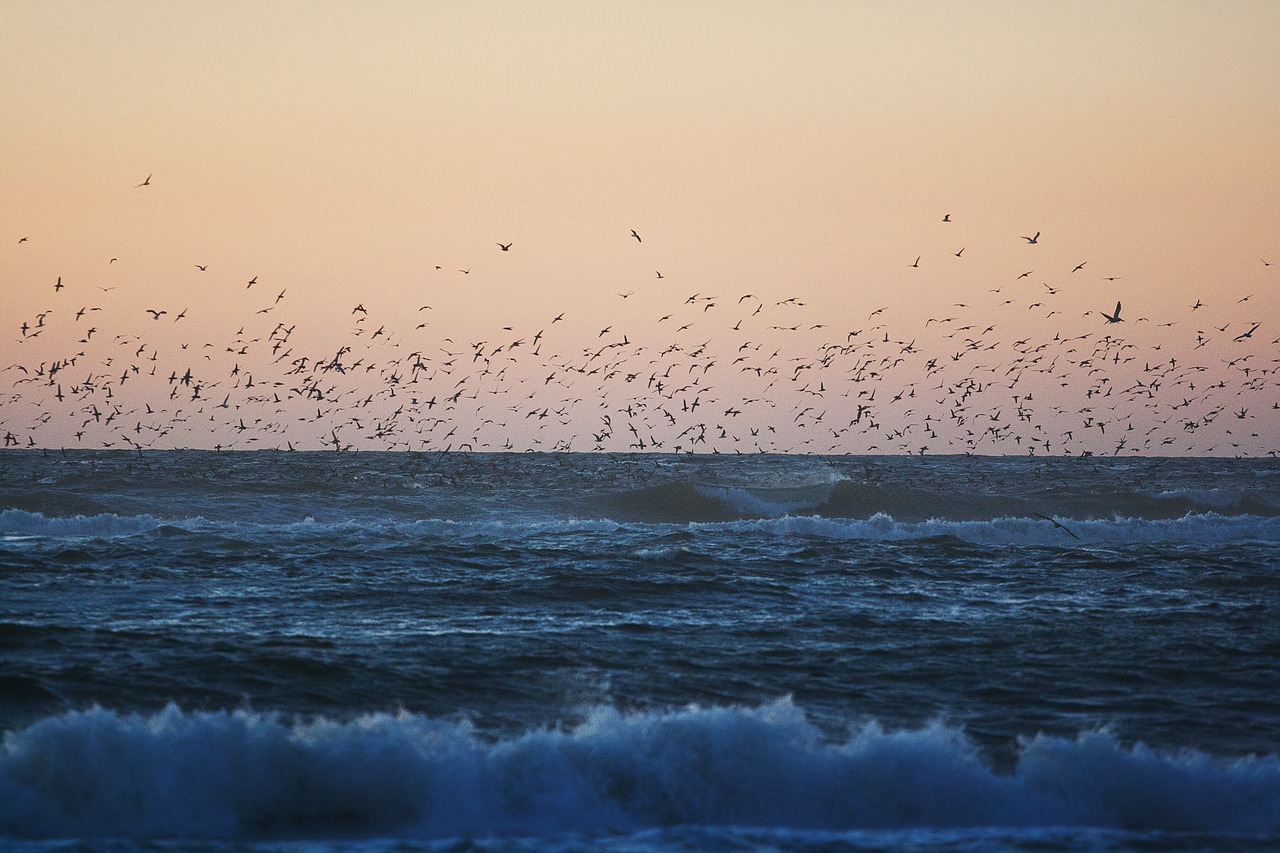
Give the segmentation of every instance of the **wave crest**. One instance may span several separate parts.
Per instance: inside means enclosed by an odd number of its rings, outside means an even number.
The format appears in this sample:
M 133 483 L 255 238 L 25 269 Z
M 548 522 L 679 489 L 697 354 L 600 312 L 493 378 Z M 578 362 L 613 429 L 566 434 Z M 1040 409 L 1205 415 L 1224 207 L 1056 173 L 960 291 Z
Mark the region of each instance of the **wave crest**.
M 160 521 L 149 515 L 119 515 L 112 513 L 101 513 L 92 515 L 58 516 L 47 516 L 43 513 L 14 509 L 0 510 L 0 537 L 7 538 L 45 537 L 50 538 L 107 538 L 133 535 L 154 530 L 160 526 Z
M 1125 747 L 1105 731 L 1068 739 L 1037 735 L 1023 742 L 1012 773 L 996 773 L 962 731 L 939 723 L 923 729 L 888 732 L 873 724 L 858 729 L 844 742 L 830 742 L 789 699 L 754 708 L 688 708 L 665 712 L 630 713 L 600 707 L 574 728 L 535 731 L 492 741 L 465 723 L 410 714 L 368 716 L 347 722 L 329 720 L 295 721 L 248 711 L 190 713 L 171 707 L 153 715 L 120 715 L 99 709 L 51 717 L 7 735 L 0 759 L 0 832 L 11 837 L 91 836 L 236 838 L 353 833 L 419 838 L 642 829 L 687 824 L 827 829 L 996 826 L 1076 826 L 1141 829 L 1280 833 L 1280 757 L 1224 759 L 1191 750 L 1169 756 L 1143 746 Z

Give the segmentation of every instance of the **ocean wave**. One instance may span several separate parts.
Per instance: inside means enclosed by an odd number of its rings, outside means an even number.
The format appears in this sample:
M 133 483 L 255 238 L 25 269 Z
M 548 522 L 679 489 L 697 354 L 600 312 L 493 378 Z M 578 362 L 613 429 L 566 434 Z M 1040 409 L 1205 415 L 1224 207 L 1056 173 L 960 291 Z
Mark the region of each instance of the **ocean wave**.
M 119 515 L 112 513 L 102 513 L 91 515 L 59 516 L 48 516 L 42 513 L 15 509 L 0 510 L 0 539 L 41 538 L 109 538 L 135 535 L 152 531 L 158 528 L 162 522 L 150 515 Z
M 1172 519 L 1123 518 L 1050 518 L 1044 515 L 999 517 L 989 520 L 960 521 L 935 518 L 918 521 L 900 519 L 882 512 L 863 519 L 804 514 L 747 519 L 731 513 L 704 514 L 700 520 L 675 522 L 625 522 L 604 518 L 516 520 L 477 520 L 376 518 L 321 521 L 310 518 L 282 523 L 211 520 L 200 517 L 166 520 L 147 515 L 125 516 L 105 514 L 61 518 L 17 510 L 0 511 L 0 540 L 21 547 L 23 542 L 189 534 L 231 541 L 303 541 L 323 544 L 363 536 L 392 543 L 471 542 L 527 542 L 531 539 L 632 534 L 645 537 L 657 532 L 688 531 L 696 534 L 799 535 L 838 540 L 906 541 L 950 538 L 979 545 L 1045 546 L 1114 546 L 1138 544 L 1182 545 L 1280 542 L 1280 517 L 1221 515 L 1213 512 L 1191 513 Z M 644 555 L 656 553 L 647 545 Z
M 166 534 L 192 534 L 242 539 L 258 536 L 283 536 L 292 539 L 336 539 L 353 535 L 368 535 L 415 539 L 444 538 L 451 540 L 463 538 L 501 541 L 541 536 L 614 531 L 621 527 L 620 523 L 606 519 L 477 520 L 372 518 L 323 521 L 308 517 L 299 520 L 275 523 L 263 522 L 215 520 L 197 516 L 178 519 L 163 519 L 148 515 L 120 515 L 107 513 L 90 516 L 53 517 L 21 510 L 0 510 L 0 541 L 87 539 L 123 537 L 149 533 Z
M 1226 514 L 1241 514 L 1274 515 L 1280 513 L 1280 496 L 1268 492 L 1245 488 L 1233 487 L 1217 487 L 1213 488 L 1191 488 L 1165 489 L 1154 494 L 1154 499 L 1171 502 L 1186 502 L 1193 506 L 1208 508 Z
M 589 505 L 621 520 L 675 523 L 719 521 L 811 515 L 837 519 L 864 518 L 882 514 L 906 521 L 941 519 L 960 521 L 988 521 L 1004 517 L 1033 517 L 1040 514 L 1086 519 L 1135 518 L 1162 520 L 1200 513 L 1271 516 L 1280 515 L 1280 504 L 1271 492 L 1245 489 L 1172 489 L 1153 493 L 1141 490 L 1121 489 L 1042 488 L 1037 490 L 985 492 L 979 489 L 940 483 L 929 486 L 830 478 L 796 483 L 779 482 L 727 483 L 683 480 L 596 495 Z
M 1175 519 L 1116 518 L 1112 519 L 1052 519 L 1038 516 L 997 518 L 990 521 L 952 521 L 940 519 L 921 521 L 899 521 L 883 512 L 866 519 L 838 519 L 819 516 L 800 516 L 732 522 L 725 526 L 738 531 L 808 535 L 826 538 L 859 540 L 904 541 L 949 537 L 976 544 L 1030 546 L 1163 544 L 1182 545 L 1280 541 L 1280 518 L 1263 518 L 1251 516 L 1221 516 L 1214 513 L 1191 514 Z
M 345 722 L 326 719 L 296 720 L 250 711 L 190 713 L 172 706 L 152 715 L 123 715 L 99 709 L 53 716 L 7 735 L 0 756 L 0 833 L 13 837 L 224 838 L 359 836 L 426 838 L 640 830 L 681 825 L 740 826 L 829 830 L 960 827 L 1092 827 L 1130 830 L 1280 833 L 1280 756 L 1223 757 L 1192 750 L 1170 753 L 1122 743 L 1106 731 L 1090 731 L 1070 739 L 1038 735 L 1022 740 L 1012 770 L 997 772 L 963 731 L 940 723 L 916 730 L 886 731 L 873 724 L 855 728 L 845 740 L 829 741 L 795 704 L 785 699 L 754 708 L 692 706 L 667 712 L 626 713 L 611 707 L 596 708 L 578 725 L 490 739 L 465 722 L 409 714 L 373 715 Z

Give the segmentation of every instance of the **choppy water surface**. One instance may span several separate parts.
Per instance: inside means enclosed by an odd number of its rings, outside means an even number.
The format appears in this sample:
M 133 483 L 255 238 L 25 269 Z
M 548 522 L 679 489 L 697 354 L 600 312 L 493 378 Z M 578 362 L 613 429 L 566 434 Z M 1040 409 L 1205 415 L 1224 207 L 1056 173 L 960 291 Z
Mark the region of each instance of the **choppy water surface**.
M 59 839 L 114 849 L 231 848 L 450 849 L 463 838 L 480 849 L 1267 850 L 1280 844 L 1280 466 L 1269 460 L 732 457 L 158 452 L 41 454 L 6 452 L 0 463 L 0 839 L 35 849 L 61 849 Z

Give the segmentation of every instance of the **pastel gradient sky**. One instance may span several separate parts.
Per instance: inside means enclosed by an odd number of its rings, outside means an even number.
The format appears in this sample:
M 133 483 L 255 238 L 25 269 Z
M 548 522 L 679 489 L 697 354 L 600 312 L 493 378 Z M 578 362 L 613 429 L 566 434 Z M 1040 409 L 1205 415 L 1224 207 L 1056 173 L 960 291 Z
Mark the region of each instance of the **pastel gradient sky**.
M 1244 344 L 1256 366 L 1273 366 L 1280 315 L 1280 4 L 1264 2 L 977 2 L 333 3 L 0 2 L 0 324 L 3 366 L 56 359 L 83 329 L 69 320 L 79 307 L 98 306 L 100 334 L 152 335 L 166 372 L 176 347 L 223 341 L 248 323 L 287 320 L 321 353 L 351 333 L 352 307 L 367 306 L 370 325 L 397 326 L 397 346 L 472 352 L 470 344 L 540 331 L 563 311 L 561 353 L 611 341 L 601 328 L 648 329 L 696 292 L 719 300 L 689 322 L 708 323 L 746 293 L 773 311 L 790 296 L 805 302 L 798 332 L 810 352 L 870 322 L 871 311 L 888 306 L 886 336 L 911 341 L 956 304 L 984 313 L 975 324 L 1003 323 L 1001 341 L 1050 338 L 1061 329 L 1096 331 L 1101 312 L 1122 299 L 1135 345 L 1146 352 L 1176 330 L 1188 351 L 1198 343 L 1188 310 L 1199 299 L 1216 312 L 1218 345 L 1260 323 Z M 70 413 L 35 431 L 29 420 L 44 403 L 33 383 L 7 402 L 0 422 L 26 445 L 73 443 Z M 1253 404 L 1251 453 L 1280 446 L 1280 418 Z M 702 339 L 721 342 L 721 369 L 734 351 L 734 313 Z M 1026 307 L 1047 294 L 1064 300 L 1058 319 Z M 1013 287 L 1024 287 L 1017 316 L 994 313 Z M 1224 350 L 1204 372 L 1235 382 Z M 50 333 L 33 342 L 27 331 L 43 311 Z M 310 447 L 332 431 L 329 424 L 295 442 Z M 153 326 L 144 309 L 169 312 Z

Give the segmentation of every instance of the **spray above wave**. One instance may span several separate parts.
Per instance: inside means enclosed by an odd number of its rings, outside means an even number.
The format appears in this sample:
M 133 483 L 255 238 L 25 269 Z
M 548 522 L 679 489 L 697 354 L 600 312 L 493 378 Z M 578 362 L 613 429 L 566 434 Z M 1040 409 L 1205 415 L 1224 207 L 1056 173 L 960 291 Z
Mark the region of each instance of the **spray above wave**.
M 687 708 L 674 712 L 628 714 L 601 707 L 570 730 L 540 730 L 495 740 L 481 736 L 470 724 L 408 714 L 300 722 L 249 712 L 187 713 L 172 707 L 152 716 L 122 716 L 99 709 L 53 717 L 7 735 L 0 759 L 0 833 L 10 837 L 243 838 L 334 834 L 423 838 L 642 829 L 686 824 L 825 829 L 993 826 L 1069 826 L 1151 830 L 1280 833 L 1280 757 L 1224 758 L 1190 750 L 1174 755 L 1123 745 L 1103 731 L 1066 739 L 1037 736 L 1024 740 L 1011 773 L 996 772 L 961 731 L 938 724 L 919 730 L 887 732 L 868 724 L 838 743 L 826 739 L 795 705 L 783 700 L 756 708 Z

